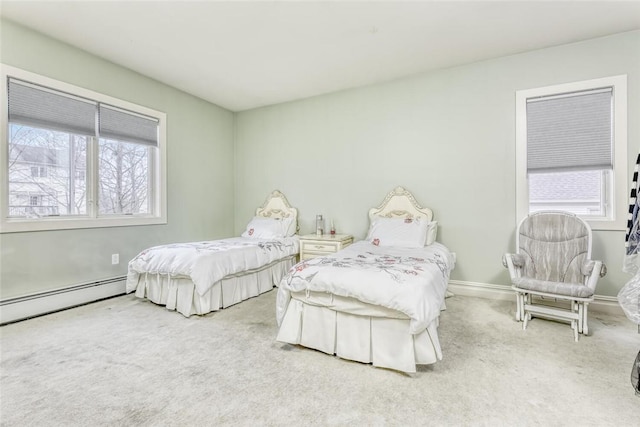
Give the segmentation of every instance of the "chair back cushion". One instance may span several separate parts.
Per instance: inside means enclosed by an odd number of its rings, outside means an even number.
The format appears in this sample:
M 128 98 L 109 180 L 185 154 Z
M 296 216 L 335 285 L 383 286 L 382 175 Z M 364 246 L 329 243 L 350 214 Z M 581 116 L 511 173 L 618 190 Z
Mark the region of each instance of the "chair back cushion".
M 556 212 L 540 212 L 529 215 L 519 226 L 519 244 L 518 253 L 525 256 L 524 276 L 543 281 L 577 283 L 584 283 L 584 277 L 581 273 L 581 266 L 590 254 L 590 229 L 586 223 L 574 215 Z

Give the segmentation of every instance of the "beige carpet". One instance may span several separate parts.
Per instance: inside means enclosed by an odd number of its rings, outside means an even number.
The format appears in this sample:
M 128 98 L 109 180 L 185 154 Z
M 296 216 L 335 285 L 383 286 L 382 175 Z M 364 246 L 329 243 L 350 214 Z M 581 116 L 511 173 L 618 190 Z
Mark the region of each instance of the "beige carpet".
M 513 303 L 456 296 L 447 300 L 448 308 L 441 316 L 440 337 L 445 358 L 437 364 L 421 368 L 414 377 L 275 342 L 275 292 L 271 292 L 205 317 L 188 318 L 129 295 L 6 326 L 0 328 L 1 346 L 0 422 L 3 426 L 190 425 L 445 425 L 635 426 L 640 424 L 640 397 L 636 397 L 629 381 L 631 366 L 640 346 L 636 326 L 624 318 L 592 312 L 590 318 L 591 335 L 574 342 L 571 329 L 564 324 L 534 318 L 526 332 L 512 318 Z

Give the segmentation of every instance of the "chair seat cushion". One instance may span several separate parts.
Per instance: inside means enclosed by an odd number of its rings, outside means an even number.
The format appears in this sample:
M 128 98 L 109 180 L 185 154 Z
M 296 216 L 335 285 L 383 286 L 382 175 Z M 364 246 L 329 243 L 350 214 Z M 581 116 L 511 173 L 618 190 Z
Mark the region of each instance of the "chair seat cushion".
M 556 294 L 563 296 L 582 298 L 588 298 L 594 295 L 594 291 L 587 286 L 579 283 L 570 283 L 547 281 L 535 279 L 527 277 L 520 277 L 512 280 L 512 282 L 517 288 L 552 294 Z

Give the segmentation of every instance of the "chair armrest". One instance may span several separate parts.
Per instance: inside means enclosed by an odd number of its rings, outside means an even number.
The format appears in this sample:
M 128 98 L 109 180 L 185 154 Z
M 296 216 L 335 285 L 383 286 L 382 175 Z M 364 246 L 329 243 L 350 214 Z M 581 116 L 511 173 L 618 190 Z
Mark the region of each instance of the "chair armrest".
M 505 267 L 509 269 L 510 276 L 512 280 L 516 278 L 521 276 L 522 270 L 525 264 L 525 257 L 520 254 L 515 254 L 507 253 L 503 255 L 502 262 Z
M 595 273 L 599 275 L 599 277 L 604 277 L 607 273 L 607 267 L 602 261 L 587 260 L 582 263 L 581 269 L 581 273 L 585 276 L 590 276 Z
M 607 272 L 606 265 L 601 261 L 586 260 L 581 267 L 581 273 L 585 276 L 586 280 L 585 283 L 587 286 L 595 291 L 596 285 L 599 278 L 605 276 Z
M 503 266 L 508 268 L 508 263 L 507 259 L 510 258 L 512 263 L 514 267 L 519 268 L 523 268 L 525 264 L 525 258 L 524 256 L 520 254 L 515 254 L 507 253 L 503 256 L 502 260 Z

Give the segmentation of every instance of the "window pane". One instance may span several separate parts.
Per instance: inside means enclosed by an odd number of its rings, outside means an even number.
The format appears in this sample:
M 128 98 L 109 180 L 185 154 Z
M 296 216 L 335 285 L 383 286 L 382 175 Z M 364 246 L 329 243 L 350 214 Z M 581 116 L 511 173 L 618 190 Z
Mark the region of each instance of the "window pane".
M 86 215 L 86 192 L 85 181 L 78 181 L 75 176 L 86 173 L 87 138 L 69 133 L 37 128 L 11 123 L 9 127 L 9 162 L 8 173 L 9 192 L 8 211 L 10 217 L 34 217 L 56 215 Z
M 149 198 L 149 178 L 150 170 L 149 166 L 150 152 L 153 148 L 144 145 L 100 138 L 99 151 L 99 214 L 147 214 L 151 213 Z
M 604 201 L 604 172 L 600 170 L 594 171 L 574 171 L 547 173 L 529 173 L 529 188 L 530 212 L 545 210 L 565 210 L 583 216 L 606 216 L 606 207 Z

